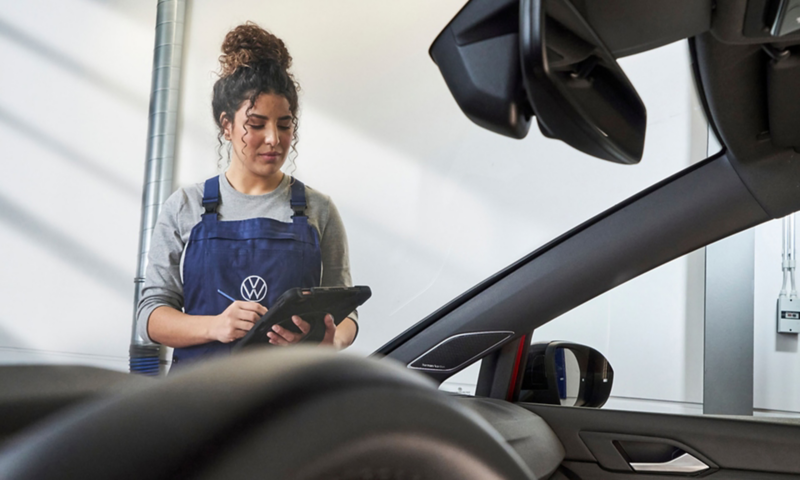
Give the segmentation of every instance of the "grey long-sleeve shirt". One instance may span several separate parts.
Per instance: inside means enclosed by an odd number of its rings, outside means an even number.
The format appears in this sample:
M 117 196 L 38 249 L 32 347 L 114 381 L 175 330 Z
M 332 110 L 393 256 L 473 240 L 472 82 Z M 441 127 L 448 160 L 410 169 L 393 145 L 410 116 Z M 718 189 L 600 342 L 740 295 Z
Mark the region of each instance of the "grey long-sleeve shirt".
M 137 310 L 137 332 L 142 338 L 150 340 L 147 330 L 147 322 L 153 310 L 160 306 L 169 306 L 181 311 L 184 303 L 182 274 L 183 256 L 192 228 L 201 221 L 204 182 L 175 191 L 163 205 L 153 233 L 148 258 L 145 283 Z M 340 215 L 329 197 L 311 188 L 306 186 L 307 209 L 306 213 L 310 225 L 317 230 L 320 240 L 322 267 L 321 286 L 352 286 L 346 234 Z M 221 203 L 217 210 L 221 221 L 233 221 L 259 217 L 271 218 L 283 222 L 291 222 L 292 211 L 290 207 L 290 178 L 287 174 L 275 190 L 263 195 L 247 195 L 233 189 L 224 174 L 219 176 Z M 357 318 L 355 312 L 350 316 Z

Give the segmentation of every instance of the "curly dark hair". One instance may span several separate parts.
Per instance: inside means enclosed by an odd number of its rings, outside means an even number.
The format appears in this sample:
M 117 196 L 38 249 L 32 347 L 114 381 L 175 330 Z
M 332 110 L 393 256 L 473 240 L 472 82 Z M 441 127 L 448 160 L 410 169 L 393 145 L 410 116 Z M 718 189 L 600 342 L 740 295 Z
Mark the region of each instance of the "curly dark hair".
M 222 54 L 219 58 L 220 64 L 220 77 L 213 86 L 212 111 L 218 130 L 218 148 L 219 160 L 222 160 L 221 150 L 223 146 L 223 129 L 221 118 L 223 112 L 232 121 L 236 112 L 244 102 L 249 100 L 248 115 L 259 95 L 263 93 L 280 95 L 288 99 L 294 130 L 294 137 L 290 147 L 293 154 L 297 154 L 296 145 L 298 141 L 298 94 L 300 86 L 289 71 L 292 59 L 283 41 L 271 33 L 252 22 L 248 22 L 229 31 L 222 44 Z

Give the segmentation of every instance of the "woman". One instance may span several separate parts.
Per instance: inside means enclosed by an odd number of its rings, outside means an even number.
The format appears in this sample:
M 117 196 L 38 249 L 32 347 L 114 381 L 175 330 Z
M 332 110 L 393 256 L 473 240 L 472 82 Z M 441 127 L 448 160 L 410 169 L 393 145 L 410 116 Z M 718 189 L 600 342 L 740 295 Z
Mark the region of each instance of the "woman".
M 144 337 L 174 348 L 173 367 L 213 355 L 230 352 L 231 343 L 244 336 L 282 293 L 292 287 L 351 286 L 346 235 L 338 211 L 330 199 L 280 171 L 290 150 L 294 150 L 297 139 L 298 86 L 290 72 L 291 58 L 281 39 L 249 22 L 228 32 L 222 45 L 221 74 L 213 89 L 212 108 L 221 147 L 224 139 L 228 143 L 230 165 L 224 174 L 188 188 L 179 189 L 165 202 L 153 233 L 146 278 L 138 311 Z M 336 326 L 330 316 L 325 318 L 326 331 L 323 343 L 343 348 L 351 344 L 358 330 L 355 313 Z M 283 346 L 298 342 L 310 329 L 309 324 L 295 315 L 292 320 L 304 334 L 297 334 L 276 325 L 268 335 L 270 343 Z

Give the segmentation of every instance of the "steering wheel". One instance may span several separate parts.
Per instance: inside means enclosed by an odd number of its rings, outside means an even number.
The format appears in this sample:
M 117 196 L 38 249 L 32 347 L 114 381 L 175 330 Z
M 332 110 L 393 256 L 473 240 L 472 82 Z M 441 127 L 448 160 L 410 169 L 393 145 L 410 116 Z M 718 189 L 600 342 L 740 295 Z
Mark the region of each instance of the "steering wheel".
M 93 401 L 64 411 L 8 441 L 0 455 L 0 471 L 5 479 L 94 478 L 112 479 L 209 478 L 240 479 L 266 478 L 306 480 L 407 479 L 534 479 L 533 474 L 516 453 L 486 421 L 437 390 L 431 381 L 387 360 L 365 359 L 320 348 L 298 347 L 283 349 L 263 349 L 201 364 L 128 393 Z

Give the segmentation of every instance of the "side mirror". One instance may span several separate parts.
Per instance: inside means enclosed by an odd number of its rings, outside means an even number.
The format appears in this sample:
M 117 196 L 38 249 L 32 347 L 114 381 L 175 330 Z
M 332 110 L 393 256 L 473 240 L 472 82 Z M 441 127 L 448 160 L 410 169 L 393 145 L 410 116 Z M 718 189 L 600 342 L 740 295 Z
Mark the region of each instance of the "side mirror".
M 610 395 L 613 382 L 613 370 L 607 359 L 598 351 L 587 346 L 559 341 L 540 343 L 531 345 L 521 387 L 519 401 L 524 402 L 599 408 L 605 404 Z
M 646 124 L 646 109 L 640 97 L 606 46 L 570 0 L 520 0 L 519 35 L 520 60 L 524 86 L 541 130 L 545 136 L 561 140 L 584 153 L 616 163 L 635 164 L 641 160 L 644 147 Z

